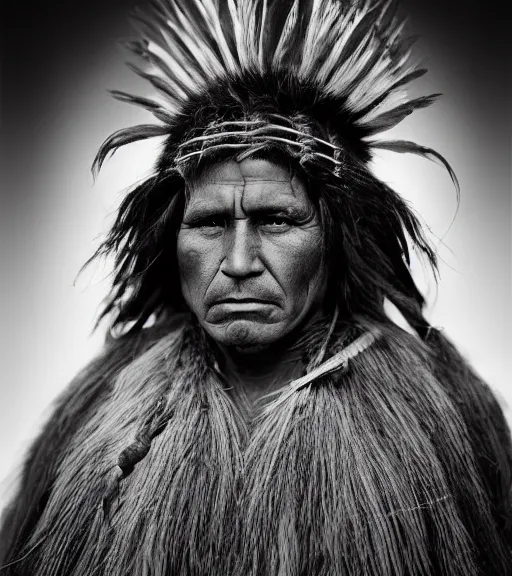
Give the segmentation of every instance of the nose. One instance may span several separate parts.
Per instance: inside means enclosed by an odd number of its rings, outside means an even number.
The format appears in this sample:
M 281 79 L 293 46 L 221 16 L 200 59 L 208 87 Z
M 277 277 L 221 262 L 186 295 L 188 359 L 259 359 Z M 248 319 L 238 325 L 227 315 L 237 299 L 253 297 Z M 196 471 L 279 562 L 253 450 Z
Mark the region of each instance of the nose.
M 242 279 L 247 277 L 256 276 L 262 273 L 264 269 L 263 264 L 259 257 L 260 245 L 260 240 L 257 232 L 253 230 L 248 219 L 236 219 L 234 224 L 226 235 L 226 242 L 224 259 L 221 265 L 221 271 L 227 276 L 237 279 Z

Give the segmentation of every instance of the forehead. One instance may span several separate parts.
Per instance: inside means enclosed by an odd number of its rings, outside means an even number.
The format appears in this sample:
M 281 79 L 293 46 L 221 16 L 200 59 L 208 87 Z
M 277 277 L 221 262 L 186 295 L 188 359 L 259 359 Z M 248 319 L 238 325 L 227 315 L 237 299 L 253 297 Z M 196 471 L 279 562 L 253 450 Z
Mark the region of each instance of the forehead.
M 201 174 L 199 178 L 190 186 L 187 210 L 203 207 L 231 208 L 238 197 L 244 210 L 295 207 L 309 207 L 310 203 L 304 183 L 297 175 L 291 173 L 289 168 L 264 159 L 246 159 L 240 162 L 229 160 L 216 164 Z

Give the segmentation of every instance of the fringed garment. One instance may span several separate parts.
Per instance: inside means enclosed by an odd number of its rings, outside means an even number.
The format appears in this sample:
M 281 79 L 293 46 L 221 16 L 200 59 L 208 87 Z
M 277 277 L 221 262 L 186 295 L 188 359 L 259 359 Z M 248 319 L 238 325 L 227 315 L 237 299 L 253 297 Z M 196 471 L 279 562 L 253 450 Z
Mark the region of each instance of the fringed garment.
M 418 575 L 505 576 L 511 573 L 511 448 L 509 431 L 496 400 L 447 340 L 433 329 L 425 343 L 394 325 L 369 326 L 363 320 L 339 333 L 329 353 L 375 327 L 381 336 L 340 368 L 291 393 L 287 384 L 261 408 L 254 422 L 223 379 L 204 334 L 186 317 L 111 341 L 103 354 L 82 373 L 60 399 L 55 412 L 29 454 L 17 498 L 4 515 L 1 545 L 2 576 L 151 576 L 414 576 Z

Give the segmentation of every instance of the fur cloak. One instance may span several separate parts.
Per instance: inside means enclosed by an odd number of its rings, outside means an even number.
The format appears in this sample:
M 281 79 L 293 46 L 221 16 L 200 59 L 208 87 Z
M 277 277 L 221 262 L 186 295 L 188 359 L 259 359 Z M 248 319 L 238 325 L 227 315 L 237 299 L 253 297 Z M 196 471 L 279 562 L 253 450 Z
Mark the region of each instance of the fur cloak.
M 166 324 L 140 330 L 107 344 L 104 353 L 79 375 L 58 402 L 53 415 L 29 453 L 17 497 L 4 515 L 0 544 L 1 575 L 90 576 L 200 576 L 341 576 L 449 575 L 454 576 L 506 576 L 512 573 L 511 441 L 503 414 L 488 387 L 474 374 L 450 343 L 434 329 L 425 343 L 392 324 L 378 325 L 381 336 L 340 370 L 290 394 L 286 389 L 267 402 L 254 422 L 223 381 L 205 338 L 186 315 Z M 328 353 L 370 327 L 361 320 L 356 328 L 340 328 Z

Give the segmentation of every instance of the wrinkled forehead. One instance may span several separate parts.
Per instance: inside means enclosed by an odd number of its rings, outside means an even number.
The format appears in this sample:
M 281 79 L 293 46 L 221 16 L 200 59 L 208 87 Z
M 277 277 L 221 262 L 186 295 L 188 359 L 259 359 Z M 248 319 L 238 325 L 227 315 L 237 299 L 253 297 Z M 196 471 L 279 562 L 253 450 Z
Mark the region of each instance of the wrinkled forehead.
M 264 159 L 255 159 L 249 158 L 241 161 L 231 160 L 222 161 L 207 168 L 188 186 L 188 193 L 187 210 L 199 205 L 208 205 L 227 208 L 237 200 L 241 201 L 241 205 L 244 210 L 290 207 L 307 208 L 312 208 L 305 184 L 302 179 L 287 166 Z

